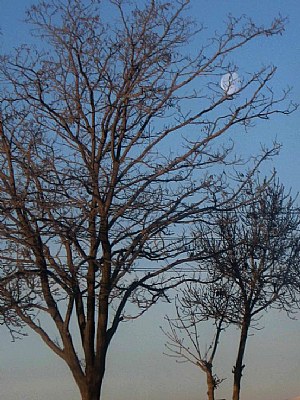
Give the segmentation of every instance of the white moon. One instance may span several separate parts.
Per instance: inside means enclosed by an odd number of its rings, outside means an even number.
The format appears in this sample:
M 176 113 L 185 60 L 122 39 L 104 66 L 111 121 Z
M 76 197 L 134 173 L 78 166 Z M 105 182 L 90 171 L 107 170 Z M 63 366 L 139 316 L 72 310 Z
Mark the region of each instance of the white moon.
M 226 74 L 222 76 L 220 84 L 221 87 L 227 95 L 232 95 L 238 91 L 241 87 L 241 82 L 239 77 L 237 73 L 235 72 L 231 73 L 226 73 Z

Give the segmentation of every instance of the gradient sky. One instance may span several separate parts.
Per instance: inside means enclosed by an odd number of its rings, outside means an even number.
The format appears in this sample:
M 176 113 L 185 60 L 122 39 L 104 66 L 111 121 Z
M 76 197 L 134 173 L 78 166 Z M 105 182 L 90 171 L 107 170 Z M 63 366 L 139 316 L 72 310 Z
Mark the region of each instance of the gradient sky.
M 158 305 L 147 313 L 142 319 L 122 325 L 113 342 L 109 353 L 107 373 L 103 391 L 103 400 L 197 400 L 204 399 L 206 391 L 204 377 L 196 368 L 187 364 L 176 364 L 174 360 L 163 356 L 165 339 L 159 327 L 163 322 L 164 315 L 173 309 L 167 305 Z M 235 62 L 245 71 L 270 63 L 278 66 L 278 72 L 274 80 L 274 87 L 294 86 L 293 99 L 300 103 L 300 82 L 299 78 L 300 64 L 300 0 L 192 0 L 191 14 L 207 27 L 207 34 L 222 30 L 226 16 L 230 13 L 236 16 L 243 14 L 250 16 L 259 23 L 266 23 L 279 13 L 289 17 L 286 33 L 281 37 L 276 37 L 266 41 L 262 40 L 250 46 L 240 59 Z M 264 330 L 256 331 L 249 339 L 245 361 L 246 366 L 242 383 L 242 400 L 283 400 L 300 395 L 300 321 L 290 321 L 283 313 L 271 312 L 260 323 Z M 9 334 L 1 327 L 0 332 L 0 397 L 4 400 L 79 400 L 80 398 L 72 378 L 63 362 L 50 352 L 33 333 L 22 340 L 12 343 Z M 281 181 L 295 193 L 300 190 L 299 172 L 300 146 L 300 137 L 299 110 L 288 118 L 278 117 L 258 124 L 247 134 L 234 131 L 237 153 L 256 152 L 261 143 L 270 144 L 275 138 L 283 144 L 283 148 L 279 156 L 269 163 L 270 168 L 275 167 L 278 171 Z M 8 51 L 16 45 L 29 40 L 28 31 L 22 22 L 25 7 L 34 2 L 30 0 L 0 0 L 0 26 L 2 33 L 0 51 Z M 227 377 L 216 397 L 230 399 L 232 378 L 231 370 L 235 357 L 235 348 L 238 331 L 233 329 L 227 333 L 216 362 L 216 371 L 220 376 Z M 203 331 L 203 344 L 207 339 Z

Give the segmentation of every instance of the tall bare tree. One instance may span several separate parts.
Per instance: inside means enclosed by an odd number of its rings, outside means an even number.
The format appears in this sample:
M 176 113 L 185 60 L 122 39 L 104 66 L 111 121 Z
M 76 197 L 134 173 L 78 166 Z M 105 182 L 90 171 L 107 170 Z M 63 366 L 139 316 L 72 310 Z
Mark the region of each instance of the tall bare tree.
M 230 148 L 212 146 L 213 142 L 237 124 L 247 126 L 256 119 L 265 118 L 274 113 L 289 113 L 294 108 L 285 102 L 287 93 L 276 96 L 267 85 L 276 72 L 274 67 L 265 67 L 244 78 L 233 92 L 219 87 L 220 76 L 225 73 L 231 75 L 236 68 L 228 57 L 241 47 L 261 36 L 267 37 L 282 33 L 285 21 L 278 17 L 269 27 L 257 26 L 250 20 L 229 18 L 224 34 L 217 34 L 209 47 L 205 44 L 192 55 L 188 55 L 186 45 L 201 32 L 187 16 L 186 11 L 189 1 L 179 0 L 171 3 L 152 0 L 144 3 L 121 0 L 111 0 L 105 3 L 89 0 L 50 0 L 41 2 L 29 9 L 27 18 L 40 42 L 35 49 L 23 46 L 10 55 L 1 57 L 0 205 L 1 271 L 1 309 L 4 320 L 14 322 L 11 334 L 16 334 L 18 324 L 29 326 L 69 367 L 78 386 L 83 400 L 99 400 L 108 349 L 121 321 L 130 316 L 127 304 L 136 305 L 130 312 L 142 313 L 165 293 L 165 289 L 176 285 L 177 279 L 163 273 L 193 258 L 186 251 L 182 225 L 197 219 L 222 199 L 221 191 L 227 183 L 213 171 L 213 166 L 230 164 Z M 111 22 L 103 20 L 108 6 L 111 17 Z

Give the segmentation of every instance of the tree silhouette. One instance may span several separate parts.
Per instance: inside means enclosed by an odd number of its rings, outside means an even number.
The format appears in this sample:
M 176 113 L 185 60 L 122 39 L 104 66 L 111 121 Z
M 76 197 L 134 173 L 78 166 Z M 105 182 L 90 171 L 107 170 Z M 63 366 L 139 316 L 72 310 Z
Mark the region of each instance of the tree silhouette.
M 274 176 L 268 181 L 260 182 L 258 178 L 252 178 L 241 192 L 225 210 L 216 210 L 210 214 L 208 226 L 201 224 L 195 233 L 197 252 L 205 259 L 200 265 L 202 273 L 210 283 L 206 284 L 188 284 L 187 288 L 181 291 L 180 309 L 175 320 L 171 322 L 172 331 L 167 336 L 175 346 L 175 353 L 182 358 L 188 348 L 200 367 L 204 362 L 204 371 L 208 376 L 212 375 L 212 366 L 221 332 L 228 325 L 237 325 L 240 329 L 240 335 L 236 361 L 232 371 L 234 376 L 233 391 L 233 400 L 238 400 L 240 396 L 242 372 L 245 367 L 243 363 L 249 329 L 256 326 L 263 313 L 272 308 L 284 310 L 291 315 L 299 306 L 299 288 L 300 240 L 299 229 L 300 217 L 299 208 L 294 205 L 294 199 L 284 189 Z M 213 320 L 216 328 L 216 334 L 210 352 L 201 357 L 199 341 L 201 330 L 197 326 L 201 321 Z M 207 379 L 209 400 L 214 399 L 214 383 L 212 379 Z M 207 362 L 211 370 L 205 369 Z M 184 342 L 186 335 L 189 340 Z M 192 341 L 193 347 L 189 347 Z
M 165 295 L 165 290 L 178 284 L 182 278 L 163 273 L 194 258 L 188 255 L 183 225 L 192 221 L 196 221 L 217 203 L 226 202 L 221 193 L 227 184 L 223 174 L 218 175 L 212 167 L 230 163 L 231 148 L 212 146 L 214 141 L 238 124 L 247 125 L 258 118 L 266 118 L 274 113 L 290 113 L 294 107 L 285 103 L 287 93 L 277 96 L 267 87 L 275 72 L 275 67 L 265 67 L 244 79 L 236 92 L 229 95 L 218 86 L 221 75 L 236 69 L 227 57 L 256 37 L 277 35 L 284 30 L 284 19 L 276 18 L 269 27 L 258 27 L 250 20 L 229 18 L 225 33 L 214 38 L 209 47 L 205 44 L 193 55 L 187 55 L 186 44 L 202 32 L 191 21 L 186 12 L 189 1 L 163 2 L 153 0 L 139 7 L 139 2 L 112 0 L 108 3 L 112 18 L 110 22 L 103 20 L 102 3 L 97 1 L 51 0 L 37 3 L 28 10 L 27 19 L 40 43 L 35 47 L 22 46 L 10 55 L 1 57 L 0 66 L 1 83 L 0 178 L 1 306 L 3 321 L 10 326 L 12 334 L 16 336 L 19 326 L 29 326 L 68 365 L 79 388 L 83 400 L 99 400 L 108 349 L 121 321 L 143 312 Z

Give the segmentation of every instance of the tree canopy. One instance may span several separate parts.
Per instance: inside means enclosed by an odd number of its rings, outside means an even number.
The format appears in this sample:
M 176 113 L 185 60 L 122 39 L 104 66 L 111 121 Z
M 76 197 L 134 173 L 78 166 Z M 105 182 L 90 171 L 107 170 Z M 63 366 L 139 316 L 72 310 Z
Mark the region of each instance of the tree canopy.
M 28 10 L 27 19 L 39 44 L 35 47 L 23 45 L 10 54 L 1 56 L 0 65 L 1 86 L 0 163 L 1 310 L 3 320 L 15 336 L 24 324 L 32 329 L 69 367 L 80 390 L 83 400 L 99 400 L 108 347 L 121 321 L 131 317 L 132 309 L 128 304 L 136 306 L 135 310 L 139 315 L 165 294 L 165 290 L 178 284 L 181 278 L 163 273 L 194 259 L 187 251 L 184 226 L 191 222 L 199 221 L 208 210 L 225 204 L 228 200 L 224 194 L 227 183 L 225 175 L 217 172 L 233 162 L 229 157 L 232 147 L 213 143 L 235 125 L 248 126 L 258 119 L 264 119 L 275 113 L 289 114 L 295 107 L 286 101 L 287 91 L 277 95 L 267 86 L 275 73 L 276 67 L 264 67 L 246 76 L 235 93 L 226 93 L 219 85 L 220 76 L 238 69 L 227 57 L 257 37 L 267 37 L 279 34 L 284 30 L 284 19 L 276 18 L 268 27 L 256 26 L 250 19 L 229 17 L 226 30 L 188 55 L 186 44 L 202 32 L 186 14 L 189 1 L 163 2 L 153 0 L 145 3 L 116 0 L 108 1 L 113 17 L 109 22 L 102 17 L 101 8 L 106 4 L 96 1 L 66 0 L 40 1 Z M 262 159 L 273 153 L 266 151 Z

